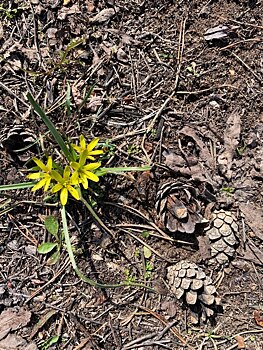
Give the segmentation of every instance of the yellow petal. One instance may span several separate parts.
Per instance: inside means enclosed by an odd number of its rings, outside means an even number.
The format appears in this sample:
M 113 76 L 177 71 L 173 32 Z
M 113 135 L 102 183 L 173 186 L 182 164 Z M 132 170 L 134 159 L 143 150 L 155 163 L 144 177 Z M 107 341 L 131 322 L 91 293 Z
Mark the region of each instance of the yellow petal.
M 72 144 L 71 146 L 72 146 L 74 150 L 75 150 L 79 153 L 83 152 L 82 151 L 82 148 L 76 145 Z
M 93 161 L 96 159 L 92 156 L 89 156 L 88 154 L 87 159 L 89 159 Z
M 81 182 L 85 190 L 86 189 L 88 188 L 88 184 L 87 177 L 82 174 L 81 174 L 80 178 L 81 176 Z
M 87 148 L 88 152 L 92 151 L 96 146 L 99 140 L 99 138 L 95 138 L 88 144 Z
M 63 176 L 64 180 L 68 181 L 70 176 L 70 170 L 69 166 L 66 166 L 64 170 Z
M 58 184 L 54 185 L 51 190 L 52 193 L 55 193 L 61 190 L 63 187 L 59 182 Z
M 68 197 L 68 189 L 64 187 L 61 191 L 60 196 L 60 200 L 62 205 L 66 205 Z
M 85 166 L 83 168 L 85 171 L 94 170 L 100 167 L 101 165 L 101 163 L 99 162 L 95 163 L 92 163 Z
M 86 151 L 85 149 L 80 155 L 79 163 L 80 167 L 84 165 L 86 161 L 88 153 L 87 149 Z
M 75 185 L 79 184 L 79 175 L 77 171 L 73 173 L 71 179 L 70 183 L 73 185 Z
M 48 170 L 45 164 L 40 160 L 35 157 L 32 158 L 35 163 L 37 164 L 39 168 L 45 172 L 49 171 Z
M 86 143 L 85 139 L 83 135 L 80 135 L 80 145 L 83 151 L 86 147 Z
M 80 198 L 79 192 L 71 186 L 69 185 L 67 188 L 71 195 L 77 200 L 81 199 Z
M 32 189 L 32 191 L 35 191 L 45 186 L 46 180 L 45 178 L 43 179 L 36 184 Z
M 60 183 L 63 183 L 63 179 L 62 177 L 57 171 L 53 170 L 52 170 L 50 174 L 53 179 Z
M 32 173 L 28 175 L 27 176 L 28 179 L 39 179 L 43 177 L 43 173 L 37 172 L 39 173 Z
M 87 178 L 95 182 L 98 182 L 99 181 L 99 177 L 93 173 L 88 171 L 87 172 L 85 171 L 84 173 Z
M 75 162 L 71 162 L 70 165 L 74 170 L 78 170 L 80 166 L 79 163 Z
M 90 155 L 97 155 L 102 154 L 105 152 L 102 150 L 92 150 L 94 151 L 90 151 L 89 154 Z
M 50 172 L 52 169 L 52 157 L 48 157 L 47 166 L 47 167 L 49 170 Z
M 47 177 L 49 178 L 46 178 L 46 183 L 44 188 L 44 192 L 46 192 L 48 189 L 50 185 L 51 179 L 51 177 Z

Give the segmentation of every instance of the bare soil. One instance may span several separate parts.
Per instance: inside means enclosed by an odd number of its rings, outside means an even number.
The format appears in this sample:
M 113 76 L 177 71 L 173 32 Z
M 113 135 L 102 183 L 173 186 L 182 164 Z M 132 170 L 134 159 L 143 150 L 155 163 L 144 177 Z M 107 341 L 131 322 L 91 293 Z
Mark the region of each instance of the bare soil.
M 47 153 L 59 158 L 59 150 L 44 124 L 32 109 L 26 95 L 30 91 L 64 137 L 76 141 L 81 133 L 89 140 L 96 136 L 108 151 L 103 167 L 153 165 L 150 172 L 105 176 L 93 190 L 96 195 L 96 212 L 115 235 L 111 238 L 81 205 L 72 199 L 67 206 L 70 232 L 78 266 L 85 275 L 101 283 L 110 284 L 130 281 L 146 285 L 154 290 L 131 286 L 99 289 L 80 280 L 73 270 L 65 246 L 58 264 L 47 265 L 47 258 L 37 253 L 37 246 L 42 242 L 52 240 L 44 228 L 44 218 L 48 215 L 60 216 L 59 203 L 44 201 L 41 191 L 33 193 L 28 189 L 0 193 L 0 349 L 182 349 L 238 349 L 261 350 L 263 346 L 263 290 L 263 223 L 262 212 L 263 68 L 262 19 L 263 5 L 261 0 L 201 1 L 121 1 L 62 1 L 36 0 L 28 1 L 2 1 L 0 9 L 1 102 L 0 107 L 0 185 L 25 182 L 32 156 L 43 157 Z M 237 218 L 239 243 L 234 257 L 228 266 L 209 265 L 204 256 L 206 247 L 198 246 L 196 236 L 189 234 L 172 234 L 161 226 L 155 207 L 157 189 L 166 181 L 181 182 L 201 190 L 203 184 L 207 185 L 201 203 L 203 212 L 213 208 L 231 211 Z M 185 259 L 197 263 L 214 282 L 222 304 L 214 318 L 204 323 L 193 324 L 188 306 L 177 300 L 167 281 L 167 267 Z M 68 86 L 71 92 L 71 114 L 67 110 L 65 102 Z M 48 339 L 59 336 L 56 344 L 47 344 Z M 153 254 L 147 255 L 144 243 L 151 248 Z M 214 38 L 207 36 L 209 28 L 213 31 Z M 92 87 L 92 95 L 84 99 Z M 166 232 L 165 238 L 158 228 Z

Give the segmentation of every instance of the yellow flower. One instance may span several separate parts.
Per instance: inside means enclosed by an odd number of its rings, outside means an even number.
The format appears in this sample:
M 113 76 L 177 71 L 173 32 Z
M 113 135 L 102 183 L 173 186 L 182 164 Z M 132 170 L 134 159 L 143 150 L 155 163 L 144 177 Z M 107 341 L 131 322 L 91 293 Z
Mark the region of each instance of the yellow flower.
M 46 165 L 40 160 L 35 157 L 31 158 L 37 165 L 40 169 L 42 171 L 30 174 L 26 177 L 33 180 L 40 179 L 40 180 L 32 189 L 32 191 L 35 191 L 43 187 L 44 187 L 44 191 L 47 191 L 50 185 L 50 183 L 52 179 L 51 173 L 52 169 L 52 159 L 53 158 L 49 157 Z
M 74 182 L 72 177 L 70 177 L 70 170 L 69 166 L 66 166 L 63 173 L 63 177 L 56 171 L 55 170 L 51 171 L 51 175 L 53 179 L 57 181 L 57 184 L 52 187 L 51 192 L 54 193 L 60 191 L 60 200 L 62 205 L 66 205 L 68 198 L 68 193 L 70 193 L 75 199 L 79 200 L 80 198 L 79 192 L 73 187 L 75 185 L 79 183 L 75 181 Z
M 82 152 L 86 151 L 86 158 L 93 160 L 95 160 L 94 155 L 99 155 L 104 153 L 103 150 L 94 150 L 99 140 L 99 138 L 94 138 L 88 145 L 83 135 L 80 135 L 80 146 L 78 146 L 74 144 L 72 144 L 72 146 L 77 152 L 81 154 Z
M 88 179 L 92 181 L 97 182 L 99 181 L 99 177 L 92 172 L 92 170 L 94 170 L 100 167 L 101 163 L 100 162 L 94 163 L 92 163 L 85 165 L 87 157 L 87 149 L 80 154 L 80 157 L 79 162 L 72 162 L 70 163 L 71 167 L 75 170 L 72 176 L 73 181 L 78 183 L 82 183 L 83 186 L 86 190 L 88 187 Z

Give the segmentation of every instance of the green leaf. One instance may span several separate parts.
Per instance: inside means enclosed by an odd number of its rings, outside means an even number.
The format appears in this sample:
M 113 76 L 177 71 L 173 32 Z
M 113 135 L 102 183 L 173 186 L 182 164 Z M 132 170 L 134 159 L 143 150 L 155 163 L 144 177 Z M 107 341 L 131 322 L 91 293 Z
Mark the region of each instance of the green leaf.
M 148 238 L 150 237 L 150 233 L 148 231 L 145 231 L 141 232 L 142 237 L 147 239 Z
M 150 249 L 148 247 L 144 246 L 143 249 L 144 256 L 147 260 L 148 259 L 151 257 L 152 253 Z
M 1 185 L 0 187 L 0 191 L 6 191 L 10 190 L 23 189 L 33 187 L 35 184 L 35 182 L 27 182 L 23 183 L 11 184 L 5 185 Z
M 50 252 L 56 247 L 59 245 L 56 243 L 49 242 L 45 242 L 45 243 L 40 244 L 37 250 L 38 252 L 38 253 L 42 254 L 46 254 Z
M 40 346 L 40 349 L 42 350 L 46 350 L 52 345 L 57 343 L 59 339 L 59 336 L 55 336 L 51 337 L 47 340 L 43 342 Z
M 151 166 L 145 166 L 141 167 L 125 167 L 107 168 L 100 168 L 93 172 L 98 176 L 102 176 L 108 173 L 114 173 L 116 174 L 126 172 L 127 172 L 146 171 L 151 169 Z
M 29 93 L 28 92 L 27 97 L 34 109 L 41 118 L 48 128 L 56 141 L 64 154 L 69 161 L 73 161 L 73 158 L 61 135 L 56 128 L 52 122 L 47 116 L 38 103 L 34 100 L 33 96 Z
M 58 250 L 56 251 L 51 255 L 47 261 L 47 265 L 51 266 L 52 265 L 56 264 L 59 261 L 60 257 L 60 251 Z
M 58 240 L 59 240 L 58 236 L 59 224 L 57 219 L 53 216 L 49 216 L 45 218 L 45 222 L 44 222 L 46 230 L 51 234 Z
M 80 111 L 82 108 L 86 103 L 88 99 L 91 95 L 93 91 L 95 85 L 92 85 L 85 96 L 84 97 L 84 98 L 80 105 L 78 110 Z

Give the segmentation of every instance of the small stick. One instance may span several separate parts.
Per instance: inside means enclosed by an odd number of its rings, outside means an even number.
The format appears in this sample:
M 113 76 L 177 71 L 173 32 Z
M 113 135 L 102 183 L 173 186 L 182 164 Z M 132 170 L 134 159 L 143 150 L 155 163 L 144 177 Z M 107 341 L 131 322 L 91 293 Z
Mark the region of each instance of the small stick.
M 240 62 L 241 62 L 241 64 L 247 68 L 260 83 L 262 83 L 262 79 L 253 71 L 251 67 L 246 64 L 240 57 L 233 52 L 228 51 Z

